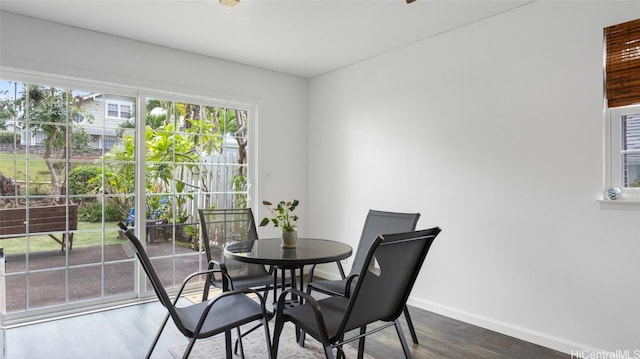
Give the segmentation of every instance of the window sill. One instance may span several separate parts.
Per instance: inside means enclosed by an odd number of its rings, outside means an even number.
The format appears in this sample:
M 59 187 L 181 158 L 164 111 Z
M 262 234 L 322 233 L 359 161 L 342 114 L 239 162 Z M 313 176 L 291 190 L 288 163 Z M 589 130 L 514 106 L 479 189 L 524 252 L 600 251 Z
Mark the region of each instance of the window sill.
M 597 200 L 599 209 L 606 210 L 625 210 L 640 211 L 640 200 Z

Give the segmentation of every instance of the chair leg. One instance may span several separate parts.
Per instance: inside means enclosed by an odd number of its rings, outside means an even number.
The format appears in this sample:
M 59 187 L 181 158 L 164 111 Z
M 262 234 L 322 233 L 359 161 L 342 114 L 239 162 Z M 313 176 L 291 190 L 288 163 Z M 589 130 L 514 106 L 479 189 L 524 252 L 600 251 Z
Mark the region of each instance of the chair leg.
M 358 347 L 358 359 L 362 359 L 364 358 L 365 340 L 366 336 L 364 335 L 366 332 L 366 326 L 362 326 L 360 329 L 360 334 L 361 336 L 359 340 Z
M 302 331 L 301 332 L 298 341 L 298 345 L 303 348 L 304 348 L 306 336 L 306 332 Z
M 325 345 L 324 348 L 325 355 L 327 359 L 333 359 L 335 358 L 333 354 L 332 347 L 329 345 Z M 338 358 L 340 358 L 341 349 L 339 347 L 338 350 Z
M 240 329 L 240 327 L 237 327 L 237 333 L 238 337 L 236 341 L 236 348 L 238 344 L 239 343 L 241 359 L 244 359 L 244 351 L 242 341 L 242 335 Z M 236 355 L 237 353 L 237 348 L 236 350 Z
M 225 340 L 226 358 L 228 359 L 232 359 L 233 355 L 232 350 L 232 348 L 231 331 L 229 330 L 224 332 Z
M 149 359 L 160 337 L 163 330 L 167 323 L 170 316 L 170 315 L 171 314 L 167 313 L 150 347 L 147 353 L 146 358 L 147 359 Z
M 263 320 L 263 325 L 265 336 L 267 347 L 267 348 L 269 355 L 268 359 L 272 359 L 273 357 L 270 334 L 269 333 L 268 318 L 264 317 Z
M 268 295 L 270 290 L 270 286 L 268 285 L 265 286 L 264 294 L 265 304 L 267 301 Z M 274 292 L 275 294 L 275 289 Z
M 413 343 L 417 345 L 419 344 L 418 340 L 413 323 L 412 322 L 409 312 L 408 307 L 405 305 L 403 310 L 406 320 L 412 339 Z
M 279 343 L 279 339 L 283 328 L 284 322 L 280 321 L 276 318 L 276 322 L 275 322 L 273 338 L 272 345 L 272 359 L 277 359 L 278 347 Z
M 304 348 L 306 336 L 306 332 L 302 331 L 301 332 L 299 338 L 298 343 L 300 347 Z M 307 294 L 311 294 L 312 287 L 311 286 L 307 286 L 306 292 Z
M 412 356 L 408 347 L 408 345 L 403 332 L 401 326 L 399 319 L 396 319 L 394 322 L 395 328 L 402 346 L 404 354 L 406 359 L 412 359 Z
M 242 337 L 244 337 L 251 333 L 264 324 L 260 323 L 255 326 L 247 331 L 241 334 L 240 333 L 238 337 L 236 340 L 234 347 L 234 352 L 237 356 L 238 353 L 239 343 Z
M 255 326 L 241 335 L 239 334 L 238 338 L 235 343 L 234 348 L 234 352 L 237 356 L 239 347 L 239 342 L 241 338 L 251 333 L 262 325 L 262 323 L 260 323 Z M 270 292 L 270 286 L 266 285 L 268 286 L 265 286 L 264 296 L 265 302 L 267 301 L 269 290 Z M 274 296 L 275 294 L 275 289 L 274 291 Z
M 275 308 L 275 304 L 277 303 L 277 284 L 278 286 L 277 279 L 277 273 L 278 269 L 279 268 L 275 267 L 273 269 L 273 278 L 274 278 L 273 282 L 273 286 L 274 296 L 272 304 L 273 308 Z M 281 288 L 281 294 L 284 289 L 285 288 Z
M 206 280 L 204 286 L 202 300 L 204 302 L 208 300 L 208 296 L 211 285 L 211 280 L 213 279 L 213 275 L 214 274 L 210 273 L 208 275 L 207 273 Z
M 336 261 L 337 266 L 342 279 L 346 278 L 345 277 L 345 273 L 342 265 L 340 261 Z
M 345 359 L 346 357 L 342 348 L 342 345 L 336 347 L 337 351 L 336 356 L 337 359 Z M 342 336 L 339 338 L 339 342 L 343 342 L 344 340 L 344 336 Z
M 186 359 L 188 358 L 197 338 L 194 336 L 189 342 L 185 351 L 183 354 L 182 359 Z M 227 357 L 228 359 L 230 358 L 228 357 Z

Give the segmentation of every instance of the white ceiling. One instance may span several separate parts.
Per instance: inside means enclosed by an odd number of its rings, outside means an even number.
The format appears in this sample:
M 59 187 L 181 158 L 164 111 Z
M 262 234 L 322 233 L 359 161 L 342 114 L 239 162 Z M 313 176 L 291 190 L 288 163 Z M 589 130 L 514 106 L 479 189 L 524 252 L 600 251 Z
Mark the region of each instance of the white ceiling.
M 230 8 L 219 4 L 217 0 L 14 0 L 0 0 L 0 10 L 33 17 L 136 40 L 309 78 L 319 75 L 495 15 L 526 4 L 532 0 L 417 0 L 409 5 L 403 0 L 241 0 L 237 6 Z

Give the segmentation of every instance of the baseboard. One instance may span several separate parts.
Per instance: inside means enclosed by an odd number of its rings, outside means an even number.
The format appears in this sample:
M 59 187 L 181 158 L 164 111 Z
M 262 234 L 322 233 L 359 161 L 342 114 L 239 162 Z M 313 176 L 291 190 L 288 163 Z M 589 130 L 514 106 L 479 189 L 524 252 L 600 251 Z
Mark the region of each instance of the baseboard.
M 317 266 L 314 271 L 314 278 L 317 278 L 316 277 L 328 280 L 338 280 L 342 279 L 337 271 L 336 272 L 321 270 L 320 270 Z
M 432 312 L 503 334 L 542 346 L 568 354 L 575 358 L 581 357 L 581 353 L 589 352 L 594 353 L 605 352 L 601 349 L 595 348 L 563 338 L 552 336 L 525 328 L 506 323 L 489 318 L 477 315 L 433 302 L 410 298 L 407 304 Z
M 499 321 L 486 317 L 481 316 L 429 301 L 426 301 L 410 297 L 408 301 L 409 305 L 413 306 L 474 325 L 506 335 L 539 345 L 571 355 L 575 358 L 579 358 L 584 353 L 602 353 L 604 350 L 568 340 L 564 338 L 549 335 L 522 327 Z M 315 274 L 319 277 L 331 280 L 335 280 L 340 279 L 339 274 L 329 271 L 323 271 L 316 269 Z

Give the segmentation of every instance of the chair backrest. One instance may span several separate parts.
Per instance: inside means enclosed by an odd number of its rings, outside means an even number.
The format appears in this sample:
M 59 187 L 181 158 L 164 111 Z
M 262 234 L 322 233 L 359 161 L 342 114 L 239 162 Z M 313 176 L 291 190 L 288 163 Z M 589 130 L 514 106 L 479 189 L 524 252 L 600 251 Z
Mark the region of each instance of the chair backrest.
M 207 259 L 212 260 L 211 253 L 213 243 L 214 250 L 223 250 L 226 243 L 247 240 L 256 240 L 258 237 L 253 214 L 249 207 L 244 209 L 199 209 L 200 224 L 202 237 L 206 251 Z
M 354 255 L 353 264 L 350 271 L 350 275 L 359 273 L 365 262 L 365 258 L 370 247 L 377 237 L 382 234 L 399 233 L 414 231 L 421 213 L 403 213 L 374 210 L 369 210 L 364 225 L 360 240 L 356 251 Z
M 137 256 L 160 302 L 169 312 L 178 329 L 183 333 L 188 332 L 182 324 L 170 298 L 164 287 L 143 246 L 139 239 L 133 234 L 133 228 L 128 229 L 126 225 L 121 222 L 117 224 L 122 230 L 133 246 Z
M 213 259 L 224 262 L 228 271 L 234 277 L 244 276 L 247 277 L 253 277 L 262 276 L 267 274 L 265 267 L 257 264 L 243 263 L 238 261 L 227 259 L 222 255 L 224 247 L 227 243 L 248 240 L 258 240 L 257 231 L 253 214 L 250 208 L 242 209 L 199 209 L 200 223 L 203 243 L 208 261 Z M 214 274 L 214 279 L 217 279 Z M 214 252 L 216 255 L 214 259 Z
M 398 318 L 401 314 L 427 254 L 435 238 L 441 230 L 437 227 L 429 229 L 404 233 L 398 233 L 378 236 L 367 253 L 365 260 L 367 264 L 361 270 L 349 301 L 345 315 L 338 333 L 342 333 L 379 320 L 392 321 Z

